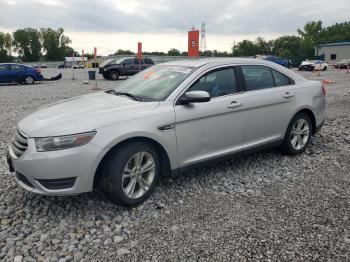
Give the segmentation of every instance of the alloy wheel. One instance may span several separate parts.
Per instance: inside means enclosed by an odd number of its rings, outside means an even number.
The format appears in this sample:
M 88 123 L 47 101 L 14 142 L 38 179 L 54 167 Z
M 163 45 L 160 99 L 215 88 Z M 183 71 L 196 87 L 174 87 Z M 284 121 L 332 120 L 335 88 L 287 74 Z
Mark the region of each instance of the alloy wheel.
M 33 77 L 29 76 L 28 75 L 25 79 L 25 83 L 28 85 L 30 85 L 34 83 L 34 81 Z
M 124 194 L 128 197 L 132 199 L 136 199 L 141 197 L 148 191 L 152 184 L 155 177 L 156 167 L 155 159 L 151 153 L 145 151 L 141 151 L 132 156 L 127 162 L 124 169 L 122 176 L 122 186 Z
M 299 151 L 300 150 L 304 148 L 308 141 L 310 136 L 310 127 L 308 121 L 304 119 L 298 119 L 294 124 L 291 133 L 291 144 L 294 149 Z

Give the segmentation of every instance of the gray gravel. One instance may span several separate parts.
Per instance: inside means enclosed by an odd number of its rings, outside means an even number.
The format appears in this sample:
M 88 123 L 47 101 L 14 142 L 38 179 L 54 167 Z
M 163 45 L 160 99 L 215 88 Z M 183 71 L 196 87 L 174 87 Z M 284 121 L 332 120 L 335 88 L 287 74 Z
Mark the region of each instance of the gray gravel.
M 133 209 L 125 209 L 112 204 L 96 193 L 67 197 L 43 197 L 26 192 L 17 185 L 8 171 L 4 154 L 16 123 L 22 117 L 43 105 L 62 99 L 91 92 L 94 82 L 84 86 L 82 70 L 76 70 L 76 80 L 71 81 L 71 70 L 63 69 L 63 80 L 31 86 L 0 85 L 0 230 L 0 261 L 172 261 L 269 260 L 309 260 L 325 261 L 331 260 L 346 261 L 350 259 L 350 115 L 350 75 L 343 72 L 322 72 L 322 76 L 316 76 L 311 73 L 303 73 L 308 79 L 330 79 L 338 82 L 327 86 L 327 121 L 321 132 L 314 137 L 309 150 L 301 156 L 287 157 L 274 150 L 265 151 L 196 169 L 174 178 L 163 178 L 155 193 L 142 205 Z M 112 88 L 119 83 L 99 79 L 97 84 L 104 89 Z M 57 73 L 56 69 L 47 69 L 42 72 L 48 77 Z

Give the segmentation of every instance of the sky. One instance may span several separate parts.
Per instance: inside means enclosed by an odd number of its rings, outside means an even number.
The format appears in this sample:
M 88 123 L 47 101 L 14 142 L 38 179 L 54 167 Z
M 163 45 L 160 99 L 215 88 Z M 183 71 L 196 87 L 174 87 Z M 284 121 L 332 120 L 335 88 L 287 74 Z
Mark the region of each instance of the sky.
M 19 28 L 31 27 L 35 28 L 50 27 L 55 29 L 63 27 L 67 36 L 72 40 L 71 46 L 79 52 L 83 49 L 87 52 L 92 52 L 93 48 L 97 47 L 98 55 L 107 55 L 113 53 L 118 49 L 129 49 L 136 52 L 138 41 L 143 42 L 143 51 L 162 51 L 166 52 L 171 48 L 176 48 L 182 51 L 187 51 L 187 31 L 193 27 L 199 28 L 202 22 L 206 23 L 206 38 L 208 49 L 212 50 L 229 51 L 234 41 L 238 42 L 244 39 L 255 39 L 259 36 L 269 39 L 288 34 L 296 34 L 296 30 L 309 21 L 322 20 L 325 26 L 350 20 L 350 7 L 349 0 L 255 0 L 171 0 L 58 0 L 0 0 L 0 31 L 11 32 Z

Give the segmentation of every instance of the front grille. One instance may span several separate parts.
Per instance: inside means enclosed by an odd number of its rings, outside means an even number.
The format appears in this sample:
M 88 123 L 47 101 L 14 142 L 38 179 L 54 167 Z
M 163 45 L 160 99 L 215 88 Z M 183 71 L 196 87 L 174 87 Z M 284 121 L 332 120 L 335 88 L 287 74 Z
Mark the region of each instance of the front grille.
M 11 148 L 13 152 L 14 155 L 18 158 L 23 155 L 28 146 L 28 140 L 26 136 L 18 130 L 16 130 L 11 146 Z

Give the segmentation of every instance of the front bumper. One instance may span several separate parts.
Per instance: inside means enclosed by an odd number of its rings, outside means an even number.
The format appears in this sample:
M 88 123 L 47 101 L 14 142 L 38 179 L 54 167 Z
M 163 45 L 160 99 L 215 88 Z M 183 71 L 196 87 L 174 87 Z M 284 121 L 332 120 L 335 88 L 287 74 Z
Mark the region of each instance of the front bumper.
M 11 172 L 15 172 L 14 178 L 19 185 L 30 192 L 46 195 L 69 195 L 82 193 L 92 191 L 93 187 L 94 176 L 99 163 L 106 152 L 102 149 L 92 143 L 87 144 L 83 146 L 69 149 L 46 152 L 36 152 L 34 143 L 34 139 L 28 139 L 28 149 L 17 159 L 11 152 L 11 147 L 8 151 L 8 163 Z

